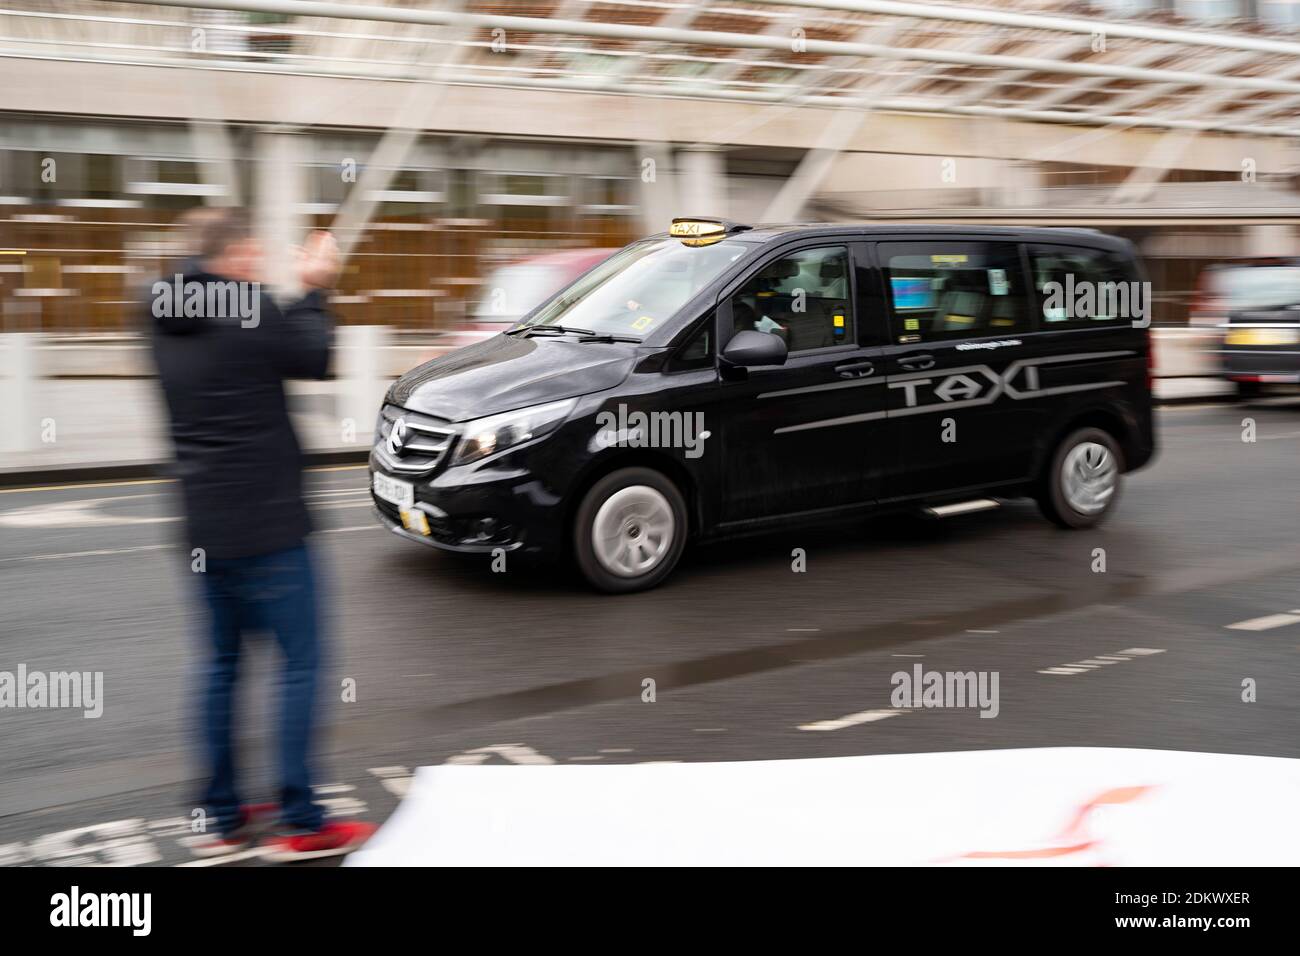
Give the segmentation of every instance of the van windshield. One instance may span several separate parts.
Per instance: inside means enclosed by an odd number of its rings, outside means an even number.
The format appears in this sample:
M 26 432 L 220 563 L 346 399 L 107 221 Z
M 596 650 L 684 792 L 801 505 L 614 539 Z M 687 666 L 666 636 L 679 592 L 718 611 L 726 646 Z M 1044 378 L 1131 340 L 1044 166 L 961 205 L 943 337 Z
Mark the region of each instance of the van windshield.
M 675 238 L 643 240 L 624 249 L 559 293 L 559 294 L 519 328 L 552 325 L 591 330 L 604 334 L 619 334 L 643 337 L 674 315 L 682 306 L 747 252 L 750 247 L 740 242 L 725 241 L 694 248 Z
M 1293 265 L 1230 267 L 1215 274 L 1214 285 L 1217 292 L 1226 301 L 1227 311 L 1264 310 L 1300 303 L 1300 268 Z

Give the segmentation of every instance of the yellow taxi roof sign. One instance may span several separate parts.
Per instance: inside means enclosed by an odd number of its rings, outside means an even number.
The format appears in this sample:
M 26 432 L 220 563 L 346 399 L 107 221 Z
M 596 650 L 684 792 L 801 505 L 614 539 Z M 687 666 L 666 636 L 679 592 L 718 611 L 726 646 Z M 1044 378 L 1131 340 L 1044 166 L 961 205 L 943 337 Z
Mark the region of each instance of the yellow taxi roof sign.
M 696 217 L 678 217 L 670 222 L 669 236 L 683 240 L 690 244 L 706 244 L 718 241 L 729 232 L 743 231 L 749 227 L 718 218 Z

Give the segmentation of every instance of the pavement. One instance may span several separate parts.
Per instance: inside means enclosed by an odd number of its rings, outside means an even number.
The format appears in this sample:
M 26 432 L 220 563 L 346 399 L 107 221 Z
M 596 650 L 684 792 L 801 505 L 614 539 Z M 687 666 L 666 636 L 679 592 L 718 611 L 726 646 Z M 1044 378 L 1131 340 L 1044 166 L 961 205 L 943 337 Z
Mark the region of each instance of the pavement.
M 158 387 L 152 379 L 108 378 L 104 379 L 47 379 L 36 383 L 26 416 L 30 426 L 21 448 L 11 447 L 0 452 L 0 488 L 26 484 L 110 480 L 166 476 L 171 451 Z M 286 388 L 291 416 L 308 464 L 319 465 L 365 462 L 371 445 L 374 419 L 391 378 L 363 385 L 358 396 L 348 382 L 290 382 Z M 1217 378 L 1181 377 L 1156 380 L 1155 393 L 1158 403 L 1169 405 L 1235 400 L 1234 384 Z
M 81 482 L 166 476 L 171 451 L 155 382 L 145 379 L 112 379 L 108 380 L 51 380 L 40 383 L 34 404 L 38 414 L 29 416 L 33 431 L 22 449 L 6 449 L 0 457 L 0 488 L 33 483 Z M 373 411 L 378 410 L 390 379 L 367 387 L 363 401 L 349 400 L 334 382 L 291 382 L 288 387 L 290 413 L 308 464 L 323 465 L 365 462 L 373 435 Z M 1232 383 L 1217 379 L 1175 378 L 1158 380 L 1154 389 L 1161 405 L 1230 401 L 1236 397 Z M 39 432 L 47 429 L 51 440 L 42 440 Z
M 106 378 L 102 379 L 45 379 L 35 382 L 25 403 L 28 430 L 0 454 L 0 486 L 30 481 L 93 480 L 163 474 L 171 453 L 161 394 L 154 379 Z M 366 385 L 363 398 L 354 398 L 346 386 L 336 382 L 289 382 L 287 396 L 291 417 L 304 451 L 314 463 L 364 460 L 373 438 L 374 422 L 390 379 Z
M 511 563 L 498 574 L 487 557 L 464 559 L 405 543 L 378 527 L 370 511 L 363 467 L 321 467 L 308 476 L 332 640 L 320 793 L 334 815 L 383 821 L 409 788 L 416 767 L 446 764 L 591 764 L 757 760 L 1041 747 L 1109 747 L 1300 757 L 1300 558 L 1295 487 L 1300 401 L 1272 398 L 1249 405 L 1183 405 L 1159 411 L 1160 454 L 1152 465 L 1128 478 L 1116 515 L 1099 529 L 1066 533 L 1045 522 L 1028 501 L 940 522 L 897 517 L 691 550 L 673 577 L 655 591 L 616 598 L 593 594 L 562 569 Z M 199 628 L 189 553 L 175 546 L 178 509 L 170 482 L 142 481 L 0 490 L 1 670 L 103 671 L 105 704 L 98 719 L 67 710 L 0 710 L 0 863 L 184 864 L 197 782 L 189 725 Z M 893 709 L 893 675 L 919 663 L 928 669 L 998 673 L 1001 704 L 993 720 L 971 708 Z M 247 668 L 243 751 L 249 801 L 270 798 L 272 652 L 255 642 Z M 806 572 L 792 569 L 794 548 L 807 552 Z M 1242 441 L 1246 417 L 1255 420 L 1255 442 Z M 220 865 L 258 862 L 256 852 Z
M 10 394 L 16 379 L 0 377 L 0 405 L 10 410 L 0 421 L 0 487 L 36 482 L 88 481 L 148 477 L 165 474 L 170 448 L 158 386 L 148 375 L 147 351 L 137 338 L 119 336 L 102 341 L 90 336 L 50 337 L 47 343 L 31 350 L 39 377 L 31 379 L 20 394 Z M 309 463 L 322 465 L 364 461 L 369 449 L 375 416 L 395 369 L 409 368 L 446 351 L 473 333 L 462 333 L 428 341 L 411 340 L 366 352 L 358 336 L 346 335 L 334 362 L 342 377 L 321 382 L 290 382 L 287 387 L 290 411 Z M 1213 333 L 1198 329 L 1160 329 L 1155 335 L 1159 373 L 1154 388 L 1157 401 L 1165 405 L 1233 400 L 1235 386 L 1215 375 L 1207 350 L 1212 345 Z M 7 367 L 4 341 L 0 344 L 0 370 Z M 349 332 L 376 331 L 373 327 L 345 327 Z

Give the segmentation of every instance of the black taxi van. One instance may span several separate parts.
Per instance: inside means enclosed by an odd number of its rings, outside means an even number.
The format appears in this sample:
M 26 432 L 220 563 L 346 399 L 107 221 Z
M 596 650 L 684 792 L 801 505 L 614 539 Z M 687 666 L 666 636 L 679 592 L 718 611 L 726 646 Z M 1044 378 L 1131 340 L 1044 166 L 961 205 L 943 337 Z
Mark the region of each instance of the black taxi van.
M 940 516 L 993 507 L 1000 498 L 1032 496 L 1049 519 L 1069 529 L 1094 525 L 1115 507 L 1123 473 L 1145 465 L 1154 453 L 1148 301 L 1131 243 L 1089 230 L 971 226 L 833 225 L 748 226 L 715 219 L 679 219 L 668 232 L 633 243 L 590 270 L 499 335 L 422 364 L 395 381 L 382 406 L 370 460 L 372 492 L 381 520 L 401 537 L 455 552 L 569 554 L 592 586 L 621 593 L 655 586 L 671 572 L 688 540 L 701 541 L 895 508 L 919 508 Z
M 1254 398 L 1271 389 L 1293 392 L 1300 386 L 1300 261 L 1293 259 L 1275 259 L 1267 262 L 1228 266 L 1213 270 L 1219 301 L 1228 308 L 1226 322 L 1219 324 L 1224 336 L 1218 353 L 1224 377 L 1234 382 L 1239 396 L 1244 399 Z

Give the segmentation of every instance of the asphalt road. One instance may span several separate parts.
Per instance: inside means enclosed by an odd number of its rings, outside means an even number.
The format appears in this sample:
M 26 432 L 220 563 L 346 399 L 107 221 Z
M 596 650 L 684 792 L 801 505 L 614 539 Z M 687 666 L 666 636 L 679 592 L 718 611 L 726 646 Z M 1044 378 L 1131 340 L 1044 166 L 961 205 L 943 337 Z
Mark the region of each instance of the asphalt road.
M 381 820 L 392 810 L 413 767 L 448 761 L 701 761 L 1044 746 L 1141 747 L 1300 757 L 1300 402 L 1272 401 L 1246 406 L 1188 406 L 1162 410 L 1158 460 L 1128 480 L 1117 514 L 1099 530 L 1066 533 L 1048 524 L 1029 501 L 940 522 L 896 518 L 777 536 L 690 552 L 672 580 L 654 592 L 615 598 L 596 595 L 558 569 L 515 566 L 494 574 L 488 558 L 455 558 L 402 541 L 379 528 L 370 511 L 363 468 L 323 469 L 309 475 L 332 642 L 321 794 L 335 815 Z M 194 707 L 192 667 L 200 645 L 189 553 L 175 547 L 177 505 L 169 482 L 129 482 L 0 492 L 0 671 L 103 671 L 105 705 L 98 720 L 67 710 L 0 709 L 0 863 L 183 863 L 197 771 L 188 723 Z M 998 716 L 981 719 L 978 708 L 892 710 L 892 674 L 919 664 L 926 670 L 995 672 L 999 679 Z M 249 800 L 270 798 L 272 649 L 260 642 L 247 665 L 245 757 Z M 807 552 L 806 572 L 791 570 L 796 547 Z M 1246 417 L 1256 420 L 1256 442 L 1241 440 Z M 1255 682 L 1256 701 L 1242 701 L 1246 680 Z M 646 679 L 654 681 L 655 701 L 642 700 Z

